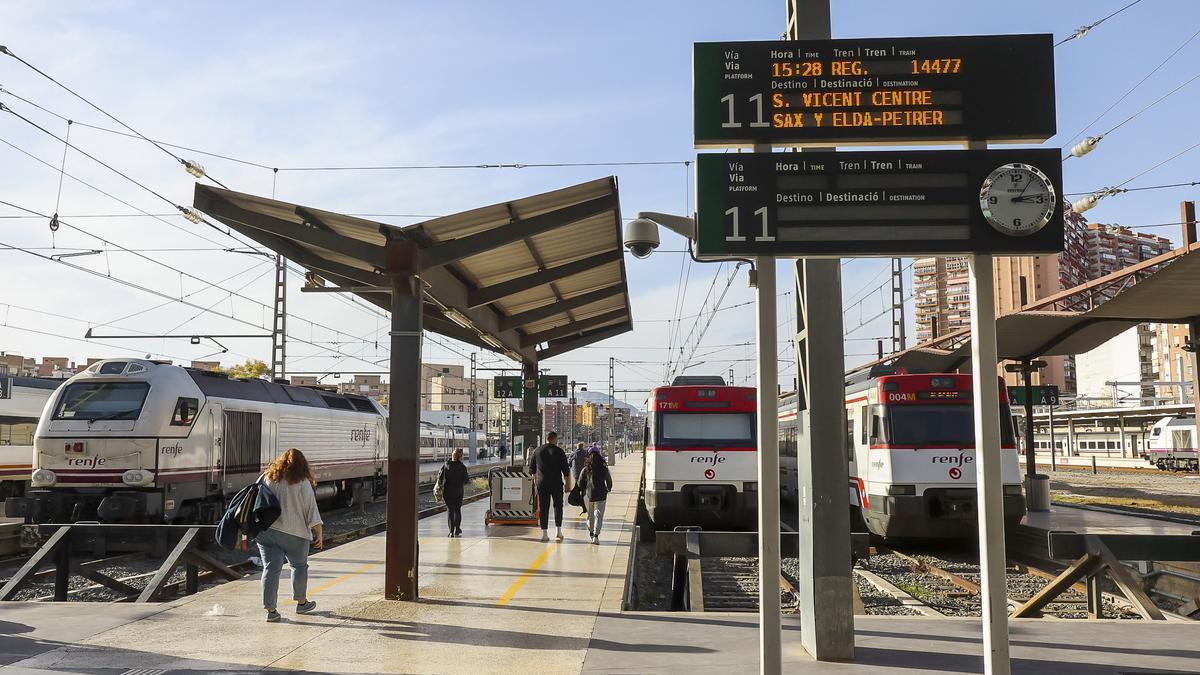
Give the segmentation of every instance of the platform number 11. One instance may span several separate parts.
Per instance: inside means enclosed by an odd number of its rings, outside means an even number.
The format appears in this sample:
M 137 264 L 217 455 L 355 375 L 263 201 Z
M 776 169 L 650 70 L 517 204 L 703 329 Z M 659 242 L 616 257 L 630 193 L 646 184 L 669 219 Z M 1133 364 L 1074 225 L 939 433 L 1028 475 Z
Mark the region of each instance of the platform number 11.
M 725 211 L 725 215 L 732 217 L 732 234 L 724 239 L 728 242 L 743 242 L 747 240 L 741 233 L 740 224 L 740 207 L 736 206 Z M 753 215 L 760 219 L 761 231 L 761 235 L 753 237 L 755 242 L 768 242 L 775 241 L 775 237 L 769 234 L 768 225 L 768 210 L 766 206 L 753 211 Z
M 724 128 L 741 128 L 743 124 L 735 120 L 734 101 L 734 94 L 729 94 L 721 98 L 721 102 L 726 104 L 726 120 L 720 125 Z M 763 102 L 763 97 L 761 93 L 750 97 L 749 101 L 755 104 L 756 116 L 755 121 L 751 122 L 750 126 L 754 128 L 770 127 L 772 124 L 764 119 Z

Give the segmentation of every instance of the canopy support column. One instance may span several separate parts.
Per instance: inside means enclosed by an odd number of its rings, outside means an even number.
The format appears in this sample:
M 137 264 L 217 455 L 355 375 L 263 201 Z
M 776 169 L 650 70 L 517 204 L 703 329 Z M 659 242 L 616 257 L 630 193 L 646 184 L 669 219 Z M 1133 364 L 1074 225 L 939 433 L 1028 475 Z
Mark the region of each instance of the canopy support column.
M 417 485 L 419 472 L 420 394 L 422 338 L 422 286 L 418 276 L 418 249 L 414 243 L 403 239 L 388 239 L 386 250 L 387 273 L 391 281 L 390 380 L 388 431 L 388 490 L 384 593 L 386 599 L 413 601 L 418 599 L 418 572 L 419 550 L 417 517 L 418 509 Z
M 523 362 L 522 371 L 523 387 L 522 412 L 538 412 L 539 378 L 538 363 L 534 361 Z M 530 454 L 536 447 L 538 443 L 538 432 L 529 430 L 523 434 L 524 463 L 528 465 Z

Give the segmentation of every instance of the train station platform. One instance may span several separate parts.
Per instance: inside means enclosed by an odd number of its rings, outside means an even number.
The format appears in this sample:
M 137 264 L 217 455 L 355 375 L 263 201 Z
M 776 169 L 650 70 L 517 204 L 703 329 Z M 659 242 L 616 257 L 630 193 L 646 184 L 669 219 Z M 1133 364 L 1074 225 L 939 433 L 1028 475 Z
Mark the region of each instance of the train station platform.
M 310 597 L 319 603 L 315 613 L 298 617 L 286 601 L 288 582 L 281 583 L 282 623 L 265 624 L 256 578 L 225 584 L 184 599 L 157 605 L 58 603 L 0 603 L 0 664 L 9 672 L 113 675 L 221 672 L 376 673 L 693 673 L 753 671 L 757 668 L 757 616 L 744 613 L 621 612 L 621 606 L 639 482 L 640 455 L 620 459 L 600 545 L 590 545 L 578 510 L 567 507 L 566 541 L 541 543 L 534 527 L 483 527 L 484 502 L 464 507 L 464 538 L 448 539 L 441 516 L 421 522 L 421 602 L 407 603 L 382 600 L 384 535 L 362 539 L 311 557 Z M 1013 620 L 1011 629 L 1014 671 L 1055 673 L 1194 672 L 1200 656 L 1191 624 L 1063 620 Z M 801 648 L 798 620 L 793 614 L 784 618 L 785 673 L 983 672 L 979 619 L 856 616 L 857 661 L 839 664 L 814 662 Z
M 1054 503 L 1048 511 L 1029 511 L 1018 525 L 1006 534 L 1010 554 L 1017 554 L 1040 560 L 1050 560 L 1047 535 L 1051 532 L 1073 532 L 1082 534 L 1188 535 L 1200 530 L 1200 524 L 1159 519 L 1105 507 L 1080 505 L 1072 506 Z

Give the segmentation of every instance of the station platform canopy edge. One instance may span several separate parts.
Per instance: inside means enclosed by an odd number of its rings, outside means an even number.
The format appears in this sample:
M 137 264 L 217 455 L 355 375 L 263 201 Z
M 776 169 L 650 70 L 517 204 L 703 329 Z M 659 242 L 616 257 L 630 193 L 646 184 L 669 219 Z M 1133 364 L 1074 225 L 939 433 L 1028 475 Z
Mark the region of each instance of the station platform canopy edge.
M 1028 360 L 1049 356 L 1077 355 L 1096 348 L 1130 328 L 1143 323 L 1183 323 L 1200 314 L 1200 245 L 1194 244 L 1137 264 L 1139 270 L 1127 269 L 1055 295 L 1051 299 L 1080 295 L 1096 289 L 1109 289 L 1108 295 L 1100 294 L 1099 303 L 1084 311 L 1049 311 L 1029 308 L 998 316 L 996 324 L 998 356 L 1002 360 Z M 968 371 L 971 366 L 970 328 L 949 333 L 940 338 L 885 357 L 883 361 L 896 367 L 927 372 Z M 853 377 L 881 362 L 873 362 L 852 370 Z M 1045 306 L 1050 299 L 1034 302 L 1033 307 Z M 1130 272 L 1138 272 L 1144 275 L 1139 278 Z
M 403 227 L 196 183 L 193 206 L 239 233 L 301 265 L 335 288 L 353 293 L 390 312 L 390 279 L 385 273 L 385 247 L 390 238 L 404 238 L 419 247 L 417 275 L 423 283 L 425 297 L 423 323 L 427 330 L 528 363 L 544 360 L 631 330 L 632 316 L 622 245 L 620 205 L 616 177 L 606 177 L 553 191 L 444 216 Z

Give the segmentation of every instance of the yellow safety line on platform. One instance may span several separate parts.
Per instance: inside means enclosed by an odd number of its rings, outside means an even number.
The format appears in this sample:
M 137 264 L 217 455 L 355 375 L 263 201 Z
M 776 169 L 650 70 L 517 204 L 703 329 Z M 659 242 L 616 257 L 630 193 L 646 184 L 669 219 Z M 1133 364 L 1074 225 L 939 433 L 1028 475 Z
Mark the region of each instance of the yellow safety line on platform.
M 309 596 L 315 595 L 336 585 L 348 580 L 353 577 L 380 565 L 381 563 L 376 562 L 367 564 L 353 571 L 332 579 L 321 585 L 308 591 Z M 296 604 L 295 599 L 287 601 L 291 604 Z
M 503 606 L 507 605 L 540 567 L 558 547 L 560 542 L 556 542 L 544 550 L 518 579 L 513 583 L 499 600 L 497 606 Z

